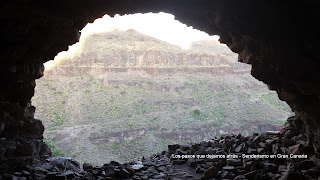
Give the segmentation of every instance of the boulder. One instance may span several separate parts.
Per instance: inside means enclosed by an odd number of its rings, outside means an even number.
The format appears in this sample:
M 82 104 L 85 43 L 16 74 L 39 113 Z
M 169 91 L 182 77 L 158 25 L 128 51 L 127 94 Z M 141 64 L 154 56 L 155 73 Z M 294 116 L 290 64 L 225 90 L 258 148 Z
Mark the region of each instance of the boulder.
M 219 171 L 216 167 L 212 166 L 213 167 L 208 168 L 204 173 L 202 178 L 201 179 L 205 180 L 216 177 L 216 175 L 217 175 Z

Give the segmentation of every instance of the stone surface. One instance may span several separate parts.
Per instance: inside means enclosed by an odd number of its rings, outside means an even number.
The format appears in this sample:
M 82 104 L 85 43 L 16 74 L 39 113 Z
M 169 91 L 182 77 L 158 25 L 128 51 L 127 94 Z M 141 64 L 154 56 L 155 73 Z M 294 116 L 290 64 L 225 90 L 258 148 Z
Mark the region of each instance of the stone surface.
M 219 172 L 217 168 L 213 166 L 209 168 L 204 172 L 202 179 L 204 180 L 209 179 L 215 177 L 218 173 Z
M 203 141 L 198 144 L 176 145 L 169 145 L 170 150 L 136 161 L 122 164 L 116 161 L 112 161 L 101 166 L 93 166 L 88 163 L 83 163 L 83 169 L 80 169 L 79 163 L 71 158 L 59 157 L 48 158 L 42 163 L 36 163 L 31 166 L 27 165 L 20 170 L 10 173 L 0 170 L 0 176 L 7 178 L 30 179 L 31 177 L 35 179 L 103 179 L 197 179 L 201 179 L 205 180 L 214 178 L 219 179 L 289 179 L 297 178 L 300 179 L 313 179 L 320 176 L 320 168 L 315 165 L 314 158 L 287 158 L 290 156 L 285 151 L 280 155 L 285 158 L 241 158 L 243 157 L 233 158 L 220 157 L 212 158 L 190 158 L 187 160 L 177 158 L 169 159 L 173 154 L 178 155 L 182 153 L 184 155 L 191 155 L 191 153 L 208 154 L 216 152 L 210 155 L 224 155 L 228 154 L 228 150 L 221 148 L 221 144 L 225 144 L 225 139 L 231 140 L 237 139 L 235 135 L 229 135 L 226 137 L 222 136 L 220 141 L 213 148 L 211 142 L 216 140 Z M 283 136 L 266 133 L 260 135 L 259 142 L 252 143 L 252 140 L 259 136 L 255 135 L 247 137 L 241 141 L 245 144 L 259 144 L 262 142 L 269 142 L 271 146 L 276 145 L 281 149 L 283 146 L 280 142 L 286 141 L 289 136 Z M 302 144 L 297 144 L 303 139 L 301 136 L 299 141 L 292 140 L 299 135 L 293 133 L 291 139 L 294 143 L 291 147 L 298 147 Z M 269 155 L 273 154 L 272 150 L 264 147 L 262 151 Z M 197 147 L 194 153 L 187 150 L 193 147 Z M 243 149 L 238 154 L 246 153 L 247 149 Z M 310 157 L 314 157 L 314 152 L 309 152 Z M 292 130 L 292 126 L 285 127 Z
M 86 163 L 83 164 L 83 170 L 88 171 L 93 169 L 93 165 L 89 163 L 84 162 Z

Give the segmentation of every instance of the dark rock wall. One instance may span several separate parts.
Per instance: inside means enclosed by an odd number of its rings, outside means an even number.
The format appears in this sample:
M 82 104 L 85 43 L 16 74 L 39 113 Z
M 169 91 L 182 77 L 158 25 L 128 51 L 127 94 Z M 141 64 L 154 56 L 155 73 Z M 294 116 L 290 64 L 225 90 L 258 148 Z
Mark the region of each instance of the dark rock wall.
M 0 56 L 0 80 L 1 84 L 0 95 L 0 161 L 10 161 L 10 158 L 23 157 L 37 158 L 41 153 L 48 152 L 42 142 L 42 135 L 43 127 L 40 121 L 33 119 L 34 108 L 29 101 L 34 93 L 35 79 L 41 77 L 43 72 L 43 63 L 51 59 L 59 52 L 67 49 L 68 45 L 74 44 L 79 38 L 79 31 L 89 22 L 106 14 L 114 15 L 115 13 L 126 14 L 137 12 L 158 12 L 162 11 L 174 14 L 178 20 L 196 28 L 221 37 L 221 42 L 225 43 L 235 52 L 239 53 L 239 61 L 252 64 L 252 75 L 258 79 L 268 84 L 270 88 L 277 91 L 280 99 L 285 100 L 302 120 L 302 128 L 319 155 L 320 151 L 320 106 L 319 102 L 320 94 L 319 48 L 319 2 L 313 0 L 299 1 L 231 1 L 193 0 L 188 1 L 176 0 L 164 1 L 150 0 L 146 1 L 138 0 L 120 0 L 116 1 L 106 0 L 74 0 L 64 1 L 60 0 L 52 1 L 24 0 L 5 0 L 0 2 L 1 22 L 1 38 L 2 46 Z

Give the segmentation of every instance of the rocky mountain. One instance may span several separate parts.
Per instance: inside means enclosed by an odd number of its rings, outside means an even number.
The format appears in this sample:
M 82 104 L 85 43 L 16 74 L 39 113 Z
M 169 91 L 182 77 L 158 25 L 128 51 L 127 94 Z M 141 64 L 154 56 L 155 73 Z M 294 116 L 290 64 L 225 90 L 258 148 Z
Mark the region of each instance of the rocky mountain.
M 193 43 L 188 51 L 167 43 L 139 33 L 133 30 L 95 34 L 83 39 L 77 52 L 65 58 L 58 57 L 57 65 L 45 71 L 45 76 L 37 81 L 36 91 L 32 103 L 37 107 L 35 116 L 42 120 L 46 129 L 44 136 L 55 155 L 69 155 L 82 162 L 97 164 L 112 160 L 123 162 L 138 158 L 166 149 L 167 144 L 197 142 L 224 134 L 237 133 L 249 135 L 255 132 L 263 132 L 269 130 L 277 130 L 290 114 L 290 109 L 285 103 L 278 100 L 276 93 L 269 91 L 265 84 L 255 79 L 249 74 L 250 66 L 236 62 L 236 54 L 232 53 L 228 48 L 220 45 L 215 41 L 203 41 Z
M 140 33 L 131 29 L 126 31 L 117 31 L 95 34 L 93 34 L 80 41 L 80 47 L 76 53 L 71 56 L 63 57 L 57 57 L 59 63 L 55 64 L 60 67 L 46 72 L 47 74 L 58 75 L 85 73 L 92 75 L 101 74 L 105 72 L 122 72 L 131 70 L 145 72 L 149 74 L 155 75 L 188 71 L 191 72 L 204 72 L 216 75 L 226 74 L 240 72 L 247 72 L 251 69 L 249 65 L 236 62 L 237 54 L 233 53 L 228 47 L 224 46 L 213 40 L 205 40 L 192 43 L 189 50 L 183 49 L 178 46 L 170 44 Z

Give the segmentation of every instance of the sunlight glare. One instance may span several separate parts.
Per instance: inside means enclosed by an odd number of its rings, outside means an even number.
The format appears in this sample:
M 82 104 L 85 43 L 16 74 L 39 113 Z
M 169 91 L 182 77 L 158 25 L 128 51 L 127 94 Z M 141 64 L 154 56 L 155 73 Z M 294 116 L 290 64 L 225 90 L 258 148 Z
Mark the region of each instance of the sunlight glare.
M 92 23 L 88 23 L 81 31 L 81 35 L 79 43 L 69 46 L 69 50 L 66 52 L 61 52 L 56 56 L 54 61 L 50 61 L 45 64 L 45 68 L 48 70 L 53 66 L 73 55 L 81 46 L 81 42 L 86 38 L 91 35 L 97 33 L 109 32 L 117 30 L 125 31 L 131 29 L 133 29 L 139 32 L 144 34 L 169 43 L 175 45 L 179 46 L 183 49 L 189 49 L 192 42 L 204 40 L 214 40 L 220 44 L 218 40 L 220 38 L 217 35 L 211 36 L 206 33 L 184 24 L 175 19 L 174 15 L 166 13 L 161 12 L 159 13 L 153 13 L 141 14 L 141 13 L 119 16 L 121 15 L 116 15 L 113 17 L 106 15 L 101 18 L 97 19 Z

